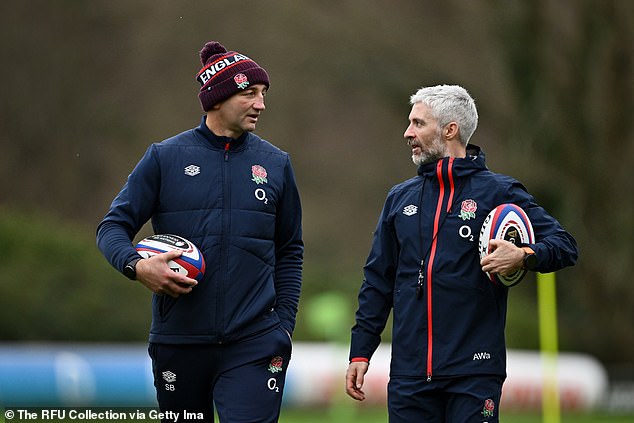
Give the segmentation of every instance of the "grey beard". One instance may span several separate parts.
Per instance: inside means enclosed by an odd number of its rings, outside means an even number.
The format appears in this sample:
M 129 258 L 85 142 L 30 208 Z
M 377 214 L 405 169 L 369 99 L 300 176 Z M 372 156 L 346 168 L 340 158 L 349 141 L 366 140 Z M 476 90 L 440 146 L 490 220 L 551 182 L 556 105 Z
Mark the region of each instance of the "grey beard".
M 413 163 L 417 166 L 423 165 L 428 163 L 432 163 L 437 161 L 443 158 L 444 156 L 440 154 L 426 155 L 421 155 L 413 155 L 411 156 Z

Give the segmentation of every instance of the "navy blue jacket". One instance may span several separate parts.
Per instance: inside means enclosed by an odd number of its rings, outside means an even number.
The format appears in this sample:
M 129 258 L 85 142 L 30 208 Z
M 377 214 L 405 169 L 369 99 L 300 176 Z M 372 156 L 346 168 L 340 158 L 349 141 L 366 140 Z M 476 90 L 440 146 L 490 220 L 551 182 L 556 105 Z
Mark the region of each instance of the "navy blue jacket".
M 359 305 L 352 333 L 350 359 L 359 358 L 370 359 L 377 346 L 391 310 L 393 315 L 391 377 L 449 377 L 480 374 L 506 375 L 505 325 L 508 287 L 491 282 L 481 270 L 478 248 L 478 236 L 484 219 L 493 208 L 502 203 L 515 203 L 527 212 L 534 228 L 537 242 L 530 245 L 537 257 L 537 271 L 550 272 L 575 263 L 577 256 L 576 242 L 533 198 L 520 183 L 509 177 L 491 172 L 486 167 L 483 153 L 475 146 L 469 146 L 467 157 L 462 159 L 447 158 L 419 167 L 419 175 L 392 188 L 387 197 L 375 234 L 371 250 L 364 269 L 364 280 L 358 297 Z M 417 295 L 419 273 L 423 259 L 422 273 L 424 277 L 421 292 Z
M 236 140 L 216 136 L 207 128 L 204 116 L 200 126 L 150 146 L 130 175 L 97 230 L 97 243 L 104 256 L 120 272 L 130 260 L 138 256 L 131 241 L 150 218 L 154 233 L 178 235 L 190 240 L 201 249 L 207 264 L 204 279 L 188 294 L 175 298 L 165 295 L 153 295 L 153 316 L 149 341 L 159 343 L 218 343 L 234 341 L 268 330 L 280 324 L 292 335 L 300 295 L 303 257 L 300 199 L 288 154 L 248 131 Z

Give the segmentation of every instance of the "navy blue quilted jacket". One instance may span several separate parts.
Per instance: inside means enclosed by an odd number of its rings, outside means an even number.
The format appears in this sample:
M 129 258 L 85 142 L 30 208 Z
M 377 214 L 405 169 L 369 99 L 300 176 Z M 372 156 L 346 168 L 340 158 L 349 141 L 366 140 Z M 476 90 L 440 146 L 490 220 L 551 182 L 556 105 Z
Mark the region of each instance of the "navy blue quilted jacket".
M 150 146 L 130 175 L 97 230 L 97 243 L 104 256 L 120 272 L 129 261 L 138 256 L 131 242 L 144 224 L 151 219 L 154 234 L 174 234 L 187 238 L 200 248 L 206 261 L 206 272 L 202 281 L 188 294 L 175 298 L 165 295 L 153 295 L 153 316 L 149 341 L 160 343 L 219 343 L 235 341 L 270 329 L 281 324 L 289 333 L 293 333 L 301 286 L 303 251 L 300 199 L 288 154 L 248 131 L 236 140 L 216 136 L 206 127 L 204 116 L 200 126 Z
M 496 206 L 503 203 L 515 203 L 527 212 L 534 228 L 537 242 L 530 245 L 537 256 L 537 271 L 550 272 L 575 263 L 577 256 L 576 241 L 533 198 L 520 183 L 509 177 L 491 172 L 486 167 L 483 153 L 475 146 L 469 146 L 467 157 L 462 159 L 447 158 L 419 167 L 419 175 L 393 187 L 387 197 L 364 270 L 365 279 L 359 293 L 359 305 L 352 333 L 350 359 L 370 359 L 380 342 L 380 336 L 392 310 L 393 317 L 391 377 L 450 377 L 479 374 L 506 375 L 505 327 L 508 287 L 491 282 L 481 270 L 478 248 L 479 231 L 486 216 Z M 420 271 L 423 275 L 422 289 L 417 292 Z

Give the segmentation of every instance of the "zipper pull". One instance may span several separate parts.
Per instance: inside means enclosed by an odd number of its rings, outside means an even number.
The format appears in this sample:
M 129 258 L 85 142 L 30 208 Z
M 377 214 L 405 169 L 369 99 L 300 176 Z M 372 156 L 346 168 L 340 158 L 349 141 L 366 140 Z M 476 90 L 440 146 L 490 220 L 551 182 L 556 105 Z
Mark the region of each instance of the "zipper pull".
M 418 277 L 416 291 L 416 295 L 417 301 L 421 299 L 423 294 L 424 278 L 424 259 L 421 259 L 421 260 Z
M 227 142 L 224 149 L 225 151 L 224 156 L 224 160 L 227 161 L 228 161 L 228 157 L 229 153 L 230 144 L 231 143 Z

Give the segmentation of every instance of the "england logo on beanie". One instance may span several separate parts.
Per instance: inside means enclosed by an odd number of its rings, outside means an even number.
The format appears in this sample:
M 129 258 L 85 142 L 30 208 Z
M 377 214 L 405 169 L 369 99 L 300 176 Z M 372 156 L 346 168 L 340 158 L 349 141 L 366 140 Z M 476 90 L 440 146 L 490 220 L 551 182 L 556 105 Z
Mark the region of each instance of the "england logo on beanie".
M 218 42 L 212 41 L 206 43 L 200 53 L 200 57 L 203 68 L 197 73 L 196 78 L 202 85 L 198 96 L 204 111 L 210 110 L 214 105 L 223 101 L 240 91 L 254 84 L 264 84 L 268 88 L 270 84 L 267 72 L 254 61 L 248 57 L 235 51 L 229 51 Z

